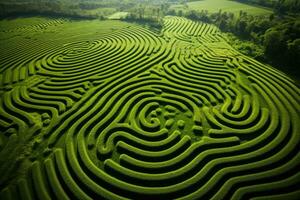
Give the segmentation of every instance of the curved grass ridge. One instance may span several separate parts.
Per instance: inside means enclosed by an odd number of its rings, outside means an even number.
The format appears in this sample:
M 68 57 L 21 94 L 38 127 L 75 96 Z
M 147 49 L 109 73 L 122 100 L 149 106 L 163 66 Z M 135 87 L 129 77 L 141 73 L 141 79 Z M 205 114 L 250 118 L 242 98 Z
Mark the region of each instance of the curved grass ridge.
M 146 29 L 136 26 L 120 29 L 109 34 L 103 34 L 93 41 L 84 40 L 67 44 L 49 49 L 43 57 L 20 55 L 20 61 L 14 67 L 4 68 L 1 74 L 0 125 L 1 130 L 0 145 L 0 156 L 10 155 L 8 150 L 17 138 L 33 142 L 31 162 L 28 172 L 15 183 L 6 185 L 0 193 L 1 199 L 177 199 L 295 199 L 299 196 L 300 136 L 300 90 L 290 79 L 280 72 L 243 55 L 233 49 L 225 42 L 217 28 L 211 25 L 200 23 L 177 17 L 165 17 L 163 35 L 159 36 Z M 8 56 L 2 59 L 8 64 L 12 57 Z

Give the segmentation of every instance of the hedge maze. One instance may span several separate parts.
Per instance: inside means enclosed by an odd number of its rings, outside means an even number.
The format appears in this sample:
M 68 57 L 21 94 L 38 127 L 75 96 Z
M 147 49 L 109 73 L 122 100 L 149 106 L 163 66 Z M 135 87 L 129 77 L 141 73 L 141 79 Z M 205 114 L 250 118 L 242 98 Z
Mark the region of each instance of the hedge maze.
M 160 34 L 139 26 L 125 23 L 106 33 L 90 33 L 80 28 L 73 32 L 77 22 L 60 20 L 20 29 L 11 29 L 11 33 L 30 30 L 37 27 L 48 29 L 56 23 L 70 33 L 47 40 L 27 40 L 21 36 L 10 38 L 10 45 L 15 41 L 27 48 L 8 48 L 9 44 L 1 46 L 0 109 L 0 131 L 1 185 L 0 199 L 150 199 L 298 199 L 300 194 L 300 122 L 300 91 L 293 81 L 282 73 L 241 54 L 227 44 L 217 28 L 211 25 L 198 23 L 180 17 L 165 17 L 164 28 Z M 109 24 L 117 23 L 109 20 Z M 38 38 L 38 34 L 31 37 Z M 14 174 L 13 178 L 7 174 Z

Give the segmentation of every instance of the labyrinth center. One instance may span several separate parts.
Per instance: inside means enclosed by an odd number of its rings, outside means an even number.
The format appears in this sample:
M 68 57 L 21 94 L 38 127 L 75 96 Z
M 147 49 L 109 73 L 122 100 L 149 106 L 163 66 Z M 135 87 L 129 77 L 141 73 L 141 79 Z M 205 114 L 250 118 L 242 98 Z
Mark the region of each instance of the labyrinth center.
M 0 165 L 10 173 L 16 169 L 9 166 L 16 166 L 26 170 L 17 173 L 11 182 L 4 173 L 1 179 L 0 199 L 159 199 L 297 199 L 300 194 L 300 127 L 300 90 L 289 77 L 273 68 L 262 64 L 240 53 L 227 44 L 221 33 L 215 26 L 178 17 L 164 17 L 164 29 L 160 34 L 140 26 L 123 22 L 106 32 L 96 31 L 87 23 L 77 36 L 73 37 L 77 22 L 62 19 L 0 31 L 7 41 L 1 40 L 0 75 L 0 162 L 10 161 Z M 57 38 L 41 39 L 42 33 L 63 29 L 70 30 L 66 35 L 57 34 Z M 31 33 L 33 37 L 25 39 L 26 33 Z

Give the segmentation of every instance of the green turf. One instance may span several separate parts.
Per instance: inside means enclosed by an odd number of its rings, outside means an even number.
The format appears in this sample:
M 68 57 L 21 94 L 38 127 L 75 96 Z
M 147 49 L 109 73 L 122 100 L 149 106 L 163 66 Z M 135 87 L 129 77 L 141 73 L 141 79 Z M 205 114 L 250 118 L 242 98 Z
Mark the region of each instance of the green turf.
M 108 15 L 108 19 L 121 19 L 125 18 L 128 14 L 128 12 L 117 12 L 113 14 L 109 16 Z
M 89 10 L 84 10 L 83 14 L 87 15 L 96 16 L 102 16 L 107 17 L 111 15 L 117 11 L 117 9 L 112 7 L 102 7 L 98 8 Z
M 177 4 L 179 5 L 173 5 L 170 7 L 176 10 L 182 10 L 185 12 L 189 10 L 198 10 L 196 11 L 206 10 L 210 13 L 215 13 L 220 11 L 218 10 L 222 10 L 224 12 L 230 12 L 236 14 L 237 14 L 242 10 L 252 15 L 267 15 L 272 13 L 273 11 L 266 8 L 258 7 L 246 4 L 245 4 L 230 0 L 204 0 L 200 1 L 196 1 L 188 2 L 186 7 L 183 5 Z
M 0 21 L 0 172 L 0 199 L 165 199 L 296 199 L 299 194 L 300 136 L 300 90 L 292 80 L 279 71 L 256 61 L 238 52 L 225 42 L 225 38 L 215 26 L 192 21 L 184 18 L 166 16 L 164 20 L 164 27 L 160 34 L 137 25 L 119 21 L 79 20 L 30 18 Z

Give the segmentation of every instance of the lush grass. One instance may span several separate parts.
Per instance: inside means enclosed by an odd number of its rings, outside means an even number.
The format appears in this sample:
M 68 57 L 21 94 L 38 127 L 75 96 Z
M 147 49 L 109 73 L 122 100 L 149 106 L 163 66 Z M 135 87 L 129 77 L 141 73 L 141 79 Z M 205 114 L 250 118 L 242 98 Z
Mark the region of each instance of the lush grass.
M 160 34 L 135 24 L 114 20 L 79 20 L 28 18 L 0 22 L 1 30 L 0 56 L 0 199 L 181 199 L 239 199 L 252 196 L 263 198 L 276 188 L 276 194 L 266 199 L 293 199 L 298 193 L 299 171 L 300 115 L 300 91 L 293 81 L 278 70 L 260 63 L 236 51 L 228 44 L 218 28 L 212 25 L 192 21 L 184 18 L 168 16 L 164 18 L 164 28 Z M 240 182 L 243 188 L 238 191 Z
M 108 19 L 122 19 L 126 18 L 126 17 L 128 14 L 128 12 L 117 12 L 113 14 L 109 16 L 108 15 Z
M 198 10 L 196 11 L 206 10 L 210 13 L 212 13 L 219 12 L 220 8 L 223 12 L 231 12 L 235 14 L 237 14 L 242 10 L 250 14 L 255 15 L 262 15 L 271 14 L 272 12 L 270 9 L 258 7 L 229 0 L 201 0 L 203 1 L 198 1 L 188 2 L 186 7 L 182 5 L 174 5 L 170 8 L 174 8 L 176 10 L 182 10 L 185 12 L 189 10 Z
M 18 28 L 25 26 L 29 26 L 36 25 L 50 21 L 52 20 L 50 19 L 49 19 L 41 17 L 31 17 L 27 18 L 19 17 L 21 18 L 4 19 L 0 21 L 0 31 L 6 31 L 11 29 Z
M 102 16 L 107 17 L 111 15 L 116 12 L 117 9 L 116 8 L 104 7 L 105 8 L 100 8 L 88 10 L 84 10 L 84 12 L 83 13 L 87 15 L 96 16 Z

